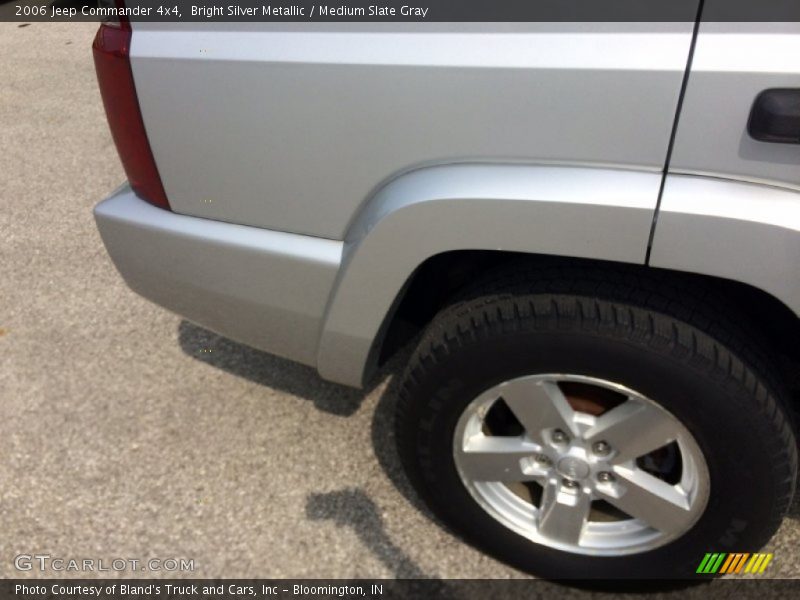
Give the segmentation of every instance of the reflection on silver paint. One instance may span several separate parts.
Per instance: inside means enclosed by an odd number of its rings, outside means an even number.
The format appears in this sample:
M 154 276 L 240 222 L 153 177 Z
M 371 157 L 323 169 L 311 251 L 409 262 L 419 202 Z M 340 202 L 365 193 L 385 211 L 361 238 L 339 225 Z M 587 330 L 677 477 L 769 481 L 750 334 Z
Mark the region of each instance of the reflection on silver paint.
M 693 176 L 669 175 L 666 182 L 653 244 L 650 265 L 717 276 L 743 282 L 770 293 L 800 316 L 800 278 L 797 273 L 800 262 L 800 193 L 766 186 Z
M 132 40 L 131 61 L 144 121 L 168 197 L 175 212 L 340 240 L 361 205 L 387 181 L 401 173 L 427 165 L 474 162 L 616 166 L 658 172 L 663 166 L 691 37 L 692 23 L 547 24 L 543 23 L 483 24 L 372 24 L 223 24 L 194 23 L 178 25 L 138 24 Z

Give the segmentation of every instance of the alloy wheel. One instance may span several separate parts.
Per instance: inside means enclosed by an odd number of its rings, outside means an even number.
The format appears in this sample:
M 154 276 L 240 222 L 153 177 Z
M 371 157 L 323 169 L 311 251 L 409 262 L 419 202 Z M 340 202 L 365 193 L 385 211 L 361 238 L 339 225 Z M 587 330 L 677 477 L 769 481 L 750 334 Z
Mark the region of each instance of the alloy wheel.
M 638 392 L 611 381 L 578 375 L 547 374 L 522 377 L 500 383 L 479 395 L 467 406 L 457 423 L 453 447 L 455 463 L 462 482 L 478 504 L 500 523 L 533 541 L 560 550 L 589 555 L 624 555 L 653 549 L 681 536 L 696 523 L 707 505 L 710 485 L 708 469 L 701 450 L 688 429 L 666 409 Z

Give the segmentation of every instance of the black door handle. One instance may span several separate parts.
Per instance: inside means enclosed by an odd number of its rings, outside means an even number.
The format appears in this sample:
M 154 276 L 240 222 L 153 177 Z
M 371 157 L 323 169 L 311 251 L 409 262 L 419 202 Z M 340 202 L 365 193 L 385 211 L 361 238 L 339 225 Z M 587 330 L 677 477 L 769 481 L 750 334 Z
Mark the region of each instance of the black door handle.
M 762 91 L 756 98 L 751 110 L 747 128 L 750 136 L 758 141 L 780 143 L 800 144 L 800 89 L 775 88 Z

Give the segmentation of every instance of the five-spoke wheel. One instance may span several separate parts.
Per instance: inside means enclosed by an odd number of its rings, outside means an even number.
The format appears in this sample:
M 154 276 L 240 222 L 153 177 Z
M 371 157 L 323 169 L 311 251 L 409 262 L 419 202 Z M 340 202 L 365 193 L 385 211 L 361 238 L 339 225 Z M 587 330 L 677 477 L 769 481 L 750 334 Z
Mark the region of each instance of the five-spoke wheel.
M 499 522 L 531 540 L 556 548 L 598 555 L 637 552 L 661 545 L 677 537 L 691 527 L 705 508 L 709 490 L 709 478 L 705 461 L 693 437 L 681 423 L 666 410 L 637 392 L 608 381 L 584 376 L 548 374 L 521 377 L 492 387 L 469 404 L 460 418 L 454 438 L 454 457 L 460 476 L 473 497 Z

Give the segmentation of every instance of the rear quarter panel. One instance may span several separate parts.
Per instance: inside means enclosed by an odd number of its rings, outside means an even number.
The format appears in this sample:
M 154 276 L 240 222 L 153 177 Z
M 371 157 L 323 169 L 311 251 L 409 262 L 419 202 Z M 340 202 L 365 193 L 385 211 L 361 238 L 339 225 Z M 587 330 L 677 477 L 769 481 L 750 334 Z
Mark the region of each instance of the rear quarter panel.
M 131 48 L 132 66 L 148 135 L 172 208 L 180 213 L 341 240 L 367 199 L 391 178 L 420 167 L 450 163 L 557 164 L 617 167 L 654 172 L 662 170 L 691 38 L 692 23 L 525 23 L 309 24 L 137 23 Z

